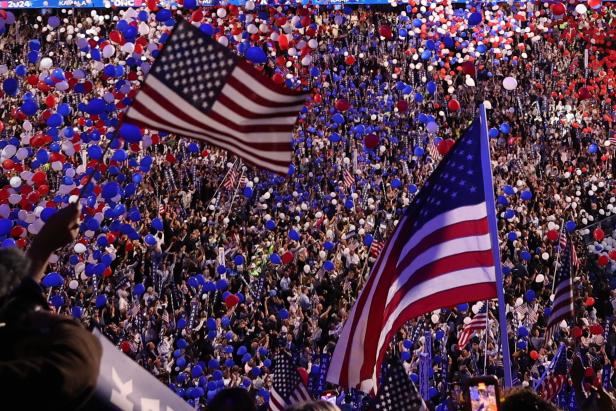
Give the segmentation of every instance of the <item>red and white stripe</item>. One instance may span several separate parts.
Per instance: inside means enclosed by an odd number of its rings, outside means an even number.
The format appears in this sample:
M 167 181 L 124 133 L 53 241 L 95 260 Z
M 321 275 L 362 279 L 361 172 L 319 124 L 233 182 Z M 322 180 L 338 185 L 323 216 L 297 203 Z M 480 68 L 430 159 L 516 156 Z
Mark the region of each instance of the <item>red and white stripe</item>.
M 541 397 L 549 401 L 556 395 L 560 392 L 563 386 L 568 379 L 567 375 L 553 374 L 548 379 L 543 385 L 540 393 Z
M 348 169 L 344 171 L 343 175 L 343 179 L 345 188 L 349 188 L 355 183 L 355 179 L 351 172 Z
M 464 326 L 459 336 L 458 341 L 458 347 L 461 349 L 467 345 L 474 333 L 482 331 L 486 329 L 488 324 L 488 317 L 487 313 L 483 312 L 479 312 L 469 323 Z
M 579 268 L 580 264 L 580 262 L 576 252 L 574 242 L 573 244 L 573 239 L 571 239 L 572 243 L 571 252 L 571 263 L 573 267 Z M 561 232 L 559 240 L 559 244 L 562 252 L 567 245 L 567 235 L 562 232 Z
M 408 320 L 441 307 L 449 301 L 486 300 L 496 296 L 495 266 L 491 246 L 486 201 L 473 205 L 459 207 L 438 215 L 417 230 L 412 229 L 412 221 L 406 216 L 401 220 L 377 261 L 366 284 L 352 310 L 336 346 L 328 374 L 327 380 L 348 387 L 355 387 L 365 392 L 376 392 L 378 377 L 378 364 L 382 363 L 385 353 L 394 334 Z
M 274 83 L 242 60 L 235 66 L 216 101 L 208 111 L 201 111 L 180 96 L 153 75 L 148 75 L 133 103 L 123 117 L 128 121 L 142 127 L 168 131 L 175 134 L 201 140 L 229 151 L 251 164 L 286 176 L 292 157 L 291 139 L 293 127 L 304 104 L 306 94 L 287 89 Z
M 384 241 L 373 240 L 371 244 L 369 252 L 372 257 L 377 258 L 381 253 L 383 249 L 385 244 Z
M 286 409 L 289 405 L 294 404 L 312 401 L 312 399 L 308 391 L 306 386 L 302 383 L 300 383 L 291 394 L 288 403 L 277 393 L 275 389 L 270 390 L 270 394 L 269 409 L 273 411 L 282 411 Z
M 237 177 L 237 173 L 236 169 L 234 169 L 229 172 L 229 174 L 223 183 L 223 187 L 228 190 L 233 188 L 235 186 L 235 182 Z

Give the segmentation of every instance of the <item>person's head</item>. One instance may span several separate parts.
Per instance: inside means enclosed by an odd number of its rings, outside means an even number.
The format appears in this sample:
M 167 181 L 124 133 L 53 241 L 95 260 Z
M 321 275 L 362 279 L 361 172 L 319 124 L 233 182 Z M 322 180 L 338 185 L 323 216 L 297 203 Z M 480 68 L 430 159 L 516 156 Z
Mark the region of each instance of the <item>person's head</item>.
M 309 401 L 311 402 L 306 402 L 290 406 L 284 409 L 286 411 L 340 411 L 339 407 L 332 403 L 324 401 Z
M 230 388 L 222 390 L 215 395 L 211 402 L 208 403 L 207 410 L 226 411 L 256 411 L 254 403 L 247 391 L 244 389 L 236 387 L 237 388 Z
M 542 399 L 533 391 L 529 389 L 515 389 L 508 392 L 501 404 L 500 411 L 515 411 L 519 410 L 538 411 L 558 411 L 558 409 L 552 404 Z
M 30 262 L 22 252 L 14 248 L 9 248 L 5 249 L 0 249 L 0 299 L 11 293 L 28 273 Z

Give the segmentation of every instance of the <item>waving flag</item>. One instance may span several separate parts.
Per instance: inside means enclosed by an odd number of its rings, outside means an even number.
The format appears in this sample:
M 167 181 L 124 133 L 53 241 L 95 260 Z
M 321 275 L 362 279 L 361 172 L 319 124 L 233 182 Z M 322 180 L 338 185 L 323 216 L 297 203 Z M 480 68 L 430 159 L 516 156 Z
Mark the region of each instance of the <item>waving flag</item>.
M 376 410 L 397 411 L 427 411 L 428 409 L 415 386 L 408 376 L 399 360 L 396 358 L 390 361 L 386 366 L 385 376 L 382 389 L 379 392 L 375 405 Z
M 550 400 L 560 392 L 564 384 L 568 378 L 567 374 L 568 374 L 567 364 L 566 349 L 561 348 L 558 352 L 554 368 L 547 379 L 541 387 L 540 394 L 545 400 Z
M 272 388 L 270 392 L 269 410 L 274 411 L 281 411 L 290 405 L 311 400 L 310 394 L 297 369 L 293 364 L 292 356 L 285 352 L 281 352 L 275 358 L 273 382 Z
M 124 117 L 126 121 L 143 127 L 167 131 L 182 136 L 199 139 L 229 151 L 256 166 L 281 174 L 287 174 L 292 155 L 291 140 L 293 127 L 307 95 L 278 85 L 257 71 L 252 65 L 240 60 L 235 54 L 184 20 L 180 20 L 147 76 L 131 107 L 127 110 Z
M 487 304 L 483 304 L 482 308 L 481 308 L 470 322 L 466 324 L 458 337 L 458 347 L 461 349 L 467 345 L 471 338 L 474 333 L 479 332 L 486 329 L 488 322 Z
M 490 299 L 497 296 L 496 270 L 498 247 L 493 252 L 491 236 L 497 236 L 487 132 L 484 113 L 480 119 L 476 119 L 443 159 L 413 201 L 384 247 L 372 270 L 369 278 L 347 320 L 335 349 L 327 380 L 348 387 L 355 387 L 367 392 L 376 392 L 381 364 L 392 338 L 402 325 L 411 319 L 441 307 L 471 301 Z
M 573 303 L 573 291 L 571 273 L 571 251 L 573 247 L 570 236 L 561 258 L 561 265 L 556 275 L 555 282 L 556 282 L 555 295 L 552 307 L 552 311 L 546 327 L 545 342 L 547 344 L 562 321 L 573 316 L 574 312 Z

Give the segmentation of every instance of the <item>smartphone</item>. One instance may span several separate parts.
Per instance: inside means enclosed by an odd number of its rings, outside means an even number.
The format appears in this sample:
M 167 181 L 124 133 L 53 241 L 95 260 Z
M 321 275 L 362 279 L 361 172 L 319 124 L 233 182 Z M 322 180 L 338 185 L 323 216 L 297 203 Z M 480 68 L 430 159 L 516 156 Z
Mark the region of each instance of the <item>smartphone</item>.
M 481 377 L 471 378 L 466 382 L 464 390 L 465 398 L 465 410 L 470 411 L 495 411 L 499 410 L 500 400 L 500 395 L 499 384 L 497 378 L 493 376 L 483 376 Z

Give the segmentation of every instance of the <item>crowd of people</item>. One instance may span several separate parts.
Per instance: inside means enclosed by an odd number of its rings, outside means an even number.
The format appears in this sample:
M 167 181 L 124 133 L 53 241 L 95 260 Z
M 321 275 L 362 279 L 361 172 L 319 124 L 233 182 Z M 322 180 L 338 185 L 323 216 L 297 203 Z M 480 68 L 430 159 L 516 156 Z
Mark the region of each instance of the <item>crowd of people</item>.
M 306 369 L 314 396 L 337 388 L 338 403 L 359 409 L 363 395 L 324 383 L 327 359 L 382 244 L 435 165 L 475 117 L 480 103 L 487 106 L 513 373 L 517 385 L 533 388 L 564 342 L 569 360 L 578 352 L 585 367 L 585 384 L 611 387 L 612 364 L 616 359 L 616 324 L 612 321 L 616 299 L 616 235 L 614 231 L 616 157 L 612 149 L 616 111 L 616 7 L 599 1 L 560 3 L 517 2 L 469 5 L 414 0 L 385 7 L 266 5 L 191 7 L 164 9 L 149 1 L 142 8 L 17 11 L 0 10 L 0 132 L 0 247 L 25 249 L 51 215 L 74 200 L 82 204 L 82 220 L 76 242 L 51 256 L 43 284 L 53 311 L 80 319 L 87 327 L 97 327 L 124 352 L 197 408 L 204 407 L 224 387 L 244 387 L 259 407 L 267 404 L 272 383 L 272 358 L 284 348 Z M 143 130 L 139 141 L 112 138 L 117 127 L 179 17 L 250 60 L 277 83 L 311 92 L 293 133 L 294 158 L 287 177 L 262 172 L 219 149 L 156 130 Z M 432 354 L 428 406 L 454 409 L 461 404 L 461 387 L 466 377 L 487 374 L 503 377 L 495 301 L 446 306 L 404 325 L 392 344 L 392 352 L 401 358 L 412 380 L 418 380 L 418 361 L 429 332 Z M 562 324 L 552 341 L 544 341 L 563 235 L 573 239 L 577 255 L 574 276 L 575 317 Z M 457 345 L 461 329 L 487 304 L 490 325 L 462 346 Z M 575 402 L 572 388 L 566 386 L 556 400 L 556 406 L 568 410 Z

